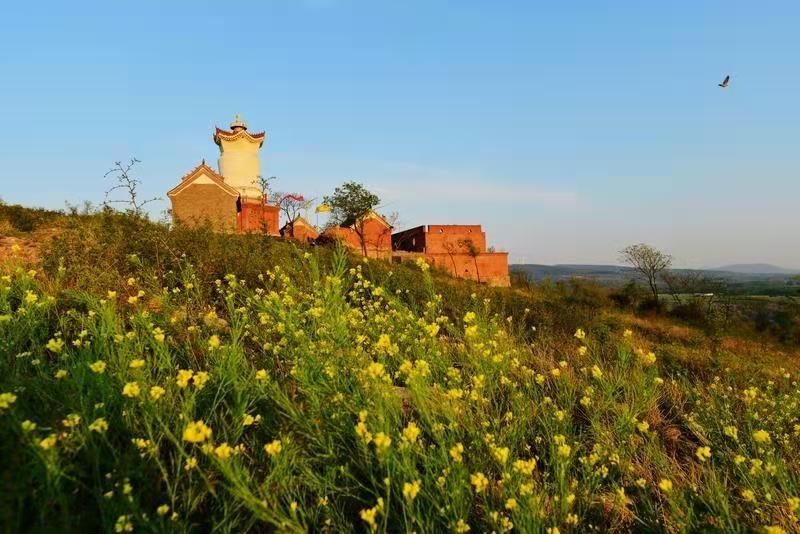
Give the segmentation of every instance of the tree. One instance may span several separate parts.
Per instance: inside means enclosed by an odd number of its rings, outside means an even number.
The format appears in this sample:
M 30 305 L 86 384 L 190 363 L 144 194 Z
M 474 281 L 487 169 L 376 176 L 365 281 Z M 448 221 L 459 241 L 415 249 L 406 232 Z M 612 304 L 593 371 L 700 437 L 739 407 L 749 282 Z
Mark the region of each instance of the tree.
M 131 172 L 135 165 L 141 162 L 135 158 L 131 158 L 129 163 L 123 165 L 120 161 L 115 162 L 114 166 L 109 171 L 105 173 L 104 177 L 113 176 L 118 184 L 106 191 L 104 203 L 107 206 L 112 203 L 120 203 L 127 204 L 131 213 L 137 216 L 141 214 L 141 209 L 147 204 L 154 201 L 161 200 L 161 198 L 155 197 L 144 201 L 138 200 L 138 186 L 141 185 L 141 181 L 133 177 Z M 127 196 L 127 199 L 116 199 L 108 200 L 112 193 L 118 190 L 124 190 Z
M 308 209 L 315 199 L 306 200 L 302 195 L 294 193 L 276 192 L 273 196 L 273 201 L 278 207 L 286 219 L 292 238 L 294 235 L 294 230 L 293 226 L 295 221 L 302 211 Z
M 364 231 L 366 217 L 380 202 L 379 197 L 365 188 L 361 183 L 349 181 L 335 189 L 333 195 L 323 197 L 323 203 L 331 207 L 330 223 L 336 225 L 351 226 L 357 235 L 359 239 L 363 254 L 367 257 L 367 246 Z
M 473 258 L 474 264 L 476 270 L 476 274 L 477 282 L 479 283 L 481 282 L 478 265 L 477 258 L 480 254 L 480 250 L 474 243 L 471 239 L 466 239 L 459 241 L 459 246 L 463 247 L 467 250 L 467 254 Z
M 620 260 L 634 268 L 639 273 L 645 277 L 655 300 L 658 301 L 658 291 L 657 282 L 660 274 L 671 266 L 672 262 L 672 256 L 643 243 L 629 246 L 620 251 Z

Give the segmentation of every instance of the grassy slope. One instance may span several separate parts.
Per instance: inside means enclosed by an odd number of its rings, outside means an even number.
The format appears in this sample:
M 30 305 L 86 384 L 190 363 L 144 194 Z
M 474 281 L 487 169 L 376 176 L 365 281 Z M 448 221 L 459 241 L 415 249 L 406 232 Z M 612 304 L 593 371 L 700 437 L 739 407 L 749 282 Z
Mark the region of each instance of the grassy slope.
M 64 218 L 55 237 L 39 250 L 37 272 L 28 272 L 30 259 L 7 257 L 0 286 L 0 390 L 0 483 L 0 522 L 11 529 L 93 529 L 188 530 L 213 524 L 224 529 L 344 530 L 377 528 L 392 530 L 521 530 L 609 528 L 663 530 L 781 526 L 796 530 L 800 464 L 796 360 L 741 340 L 723 340 L 728 350 L 711 356 L 700 333 L 664 320 L 634 318 L 611 308 L 590 288 L 533 291 L 486 289 L 412 267 L 360 261 L 328 248 L 306 249 L 258 236 L 217 236 L 205 231 L 172 230 L 124 216 L 103 214 Z M 582 340 L 572 335 L 579 327 L 588 333 Z

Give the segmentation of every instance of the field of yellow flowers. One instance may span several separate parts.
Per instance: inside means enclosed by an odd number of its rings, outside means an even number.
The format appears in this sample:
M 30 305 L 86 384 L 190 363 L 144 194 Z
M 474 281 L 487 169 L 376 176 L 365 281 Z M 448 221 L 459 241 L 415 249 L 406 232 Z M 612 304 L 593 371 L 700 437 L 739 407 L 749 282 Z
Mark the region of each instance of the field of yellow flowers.
M 47 276 L 18 256 L 5 263 L 0 274 L 0 516 L 4 531 L 226 531 L 425 532 L 746 531 L 791 532 L 800 530 L 800 390 L 797 370 L 774 370 L 778 380 L 739 376 L 724 369 L 704 381 L 679 369 L 664 370 L 658 354 L 629 329 L 597 337 L 587 325 L 555 343 L 538 339 L 525 320 L 528 310 L 506 317 L 493 312 L 489 299 L 475 294 L 455 317 L 442 312 L 446 304 L 426 264 L 414 267 L 423 302 L 411 303 L 396 290 L 371 282 L 342 249 L 326 255 L 297 248 L 288 268 L 277 263 L 248 283 L 233 272 L 207 285 L 187 258 L 159 279 L 145 268 L 112 287 L 68 291 L 62 279 L 69 266 Z

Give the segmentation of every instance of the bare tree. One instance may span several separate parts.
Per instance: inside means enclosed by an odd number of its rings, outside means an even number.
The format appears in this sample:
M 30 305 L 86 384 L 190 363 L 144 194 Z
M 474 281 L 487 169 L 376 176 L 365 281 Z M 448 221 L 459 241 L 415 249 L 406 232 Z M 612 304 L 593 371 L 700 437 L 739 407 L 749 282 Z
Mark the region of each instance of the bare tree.
M 115 162 L 114 166 L 109 171 L 105 173 L 104 177 L 112 176 L 116 180 L 117 184 L 105 192 L 104 206 L 113 203 L 121 203 L 129 205 L 129 211 L 136 215 L 140 215 L 143 207 L 147 204 L 154 201 L 161 200 L 160 196 L 142 201 L 138 200 L 138 188 L 142 182 L 132 176 L 131 172 L 135 165 L 141 162 L 135 158 L 131 158 L 127 164 L 123 164 L 119 161 Z M 122 190 L 127 194 L 127 199 L 108 199 L 116 190 Z
M 672 262 L 672 256 L 643 243 L 631 245 L 620 251 L 620 260 L 634 268 L 639 273 L 645 277 L 655 300 L 658 300 L 658 291 L 657 282 L 660 274 L 671 266 Z
M 477 259 L 480 254 L 480 250 L 474 243 L 471 239 L 466 239 L 458 241 L 459 246 L 465 248 L 468 255 L 472 257 L 476 271 L 477 282 L 480 283 L 481 281 Z

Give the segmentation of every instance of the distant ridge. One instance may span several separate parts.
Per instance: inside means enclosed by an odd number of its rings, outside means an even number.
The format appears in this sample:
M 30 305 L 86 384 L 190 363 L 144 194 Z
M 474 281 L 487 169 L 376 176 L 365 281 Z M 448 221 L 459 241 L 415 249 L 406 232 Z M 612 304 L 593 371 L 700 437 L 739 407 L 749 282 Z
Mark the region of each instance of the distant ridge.
M 754 263 L 750 264 L 733 264 L 707 270 L 716 271 L 730 272 L 742 274 L 780 274 L 787 275 L 800 274 L 800 270 L 794 269 L 788 269 L 769 264 L 761 263 Z

